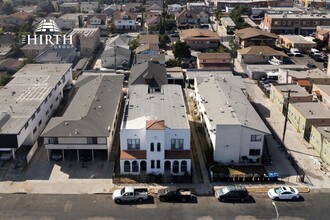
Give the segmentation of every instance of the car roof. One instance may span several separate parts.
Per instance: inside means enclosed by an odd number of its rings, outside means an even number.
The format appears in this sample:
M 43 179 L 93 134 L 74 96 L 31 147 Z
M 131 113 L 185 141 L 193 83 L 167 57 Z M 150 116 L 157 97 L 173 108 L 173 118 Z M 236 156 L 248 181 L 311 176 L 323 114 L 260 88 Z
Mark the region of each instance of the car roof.
M 229 186 L 224 186 L 230 191 L 247 191 L 245 187 L 240 185 L 227 185 Z

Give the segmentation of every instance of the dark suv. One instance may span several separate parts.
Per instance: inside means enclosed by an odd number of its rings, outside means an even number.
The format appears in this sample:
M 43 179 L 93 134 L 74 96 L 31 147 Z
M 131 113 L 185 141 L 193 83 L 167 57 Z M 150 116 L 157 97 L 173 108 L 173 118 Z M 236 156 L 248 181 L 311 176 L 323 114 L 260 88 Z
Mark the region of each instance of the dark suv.
M 215 191 L 215 196 L 218 200 L 223 202 L 229 200 L 237 200 L 243 202 L 250 199 L 250 197 L 247 190 L 244 186 L 236 186 L 232 185 L 230 186 L 226 186 L 220 189 Z

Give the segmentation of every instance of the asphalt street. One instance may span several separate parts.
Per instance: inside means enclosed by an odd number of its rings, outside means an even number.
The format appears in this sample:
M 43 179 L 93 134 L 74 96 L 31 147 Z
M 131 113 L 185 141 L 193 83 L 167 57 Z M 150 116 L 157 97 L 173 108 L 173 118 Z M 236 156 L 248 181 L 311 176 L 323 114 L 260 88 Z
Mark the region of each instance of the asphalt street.
M 287 201 L 280 201 L 272 203 L 266 194 L 259 194 L 253 195 L 253 199 L 248 203 L 224 203 L 220 202 L 214 197 L 198 197 L 197 203 L 160 203 L 157 198 L 150 197 L 149 201 L 142 204 L 126 204 L 118 205 L 113 202 L 110 195 L 63 195 L 19 194 L 0 194 L 0 219 L 181 219 L 205 219 L 209 220 L 214 219 L 277 219 L 276 209 L 278 211 L 279 219 L 317 219 L 319 220 L 328 219 L 327 212 L 330 199 L 330 191 L 314 192 L 303 195 L 303 199 L 295 202 Z

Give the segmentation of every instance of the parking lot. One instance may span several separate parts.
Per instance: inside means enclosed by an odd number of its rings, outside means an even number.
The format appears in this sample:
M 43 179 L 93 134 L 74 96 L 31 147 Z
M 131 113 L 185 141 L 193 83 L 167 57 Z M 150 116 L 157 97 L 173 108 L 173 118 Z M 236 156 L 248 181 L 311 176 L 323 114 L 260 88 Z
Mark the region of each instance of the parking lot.
M 324 62 L 318 62 L 313 59 L 307 54 L 303 54 L 303 56 L 301 57 L 293 57 L 295 56 L 290 57 L 291 61 L 295 63 L 295 64 L 302 65 L 313 64 L 318 68 L 322 70 L 323 68 L 324 70 Z

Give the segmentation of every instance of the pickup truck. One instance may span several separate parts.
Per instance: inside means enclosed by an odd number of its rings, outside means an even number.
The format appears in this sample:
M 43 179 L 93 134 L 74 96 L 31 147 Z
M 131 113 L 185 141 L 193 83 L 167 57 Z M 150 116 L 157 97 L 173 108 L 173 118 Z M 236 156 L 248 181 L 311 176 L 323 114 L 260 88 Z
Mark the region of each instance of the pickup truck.
M 294 56 L 299 57 L 303 56 L 302 55 L 299 50 L 300 49 L 295 48 L 291 48 L 290 51 L 290 53 Z
M 165 201 L 174 202 L 181 202 L 192 201 L 196 201 L 197 197 L 196 196 L 192 194 L 192 190 L 190 189 L 182 189 L 174 187 L 168 187 L 170 188 L 160 189 L 159 189 L 158 193 L 158 197 L 161 202 L 167 202 Z
M 129 186 L 128 186 L 118 190 L 115 190 L 112 196 L 112 199 L 118 204 L 122 202 L 141 202 L 148 199 L 148 189 L 146 188 L 136 188 Z

